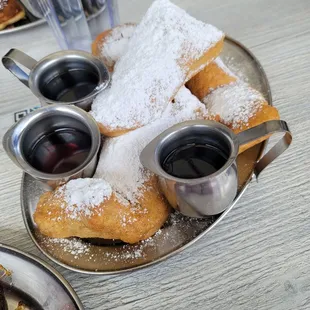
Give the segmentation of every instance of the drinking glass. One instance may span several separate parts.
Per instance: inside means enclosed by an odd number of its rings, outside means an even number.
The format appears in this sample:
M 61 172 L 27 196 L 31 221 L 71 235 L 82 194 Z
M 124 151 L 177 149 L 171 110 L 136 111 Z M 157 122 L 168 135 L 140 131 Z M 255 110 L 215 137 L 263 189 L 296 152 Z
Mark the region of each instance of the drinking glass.
M 92 40 L 101 32 L 105 30 L 113 27 L 119 24 L 119 17 L 117 1 L 115 0 L 21 0 L 27 9 L 34 15 L 39 18 L 45 18 L 47 21 L 61 49 L 73 49 L 82 50 L 90 52 Z

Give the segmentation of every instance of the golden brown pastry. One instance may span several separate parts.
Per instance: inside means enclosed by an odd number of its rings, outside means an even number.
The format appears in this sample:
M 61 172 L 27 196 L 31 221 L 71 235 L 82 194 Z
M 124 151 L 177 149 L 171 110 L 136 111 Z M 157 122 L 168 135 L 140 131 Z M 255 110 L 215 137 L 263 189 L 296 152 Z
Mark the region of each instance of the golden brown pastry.
M 217 88 L 204 98 L 203 101 L 205 103 L 211 118 L 224 124 L 230 128 L 237 134 L 240 132 L 258 125 L 266 121 L 279 119 L 279 114 L 276 108 L 268 105 L 263 96 L 257 91 L 252 88 L 247 84 L 238 80 L 237 82 L 228 84 Z M 267 139 L 270 136 L 266 136 L 244 145 L 240 147 L 239 152 L 240 153 L 257 144 Z
M 93 43 L 92 48 L 92 52 L 95 56 L 100 57 L 107 67 L 109 68 L 110 72 L 113 72 L 114 65 L 116 64 L 122 55 L 126 52 L 128 43 L 137 25 L 129 22 L 128 24 L 124 24 L 105 31 L 98 36 Z M 163 118 L 167 113 L 168 110 L 176 112 L 174 108 L 176 107 L 180 110 L 181 109 L 187 110 L 187 114 L 191 120 L 193 116 L 191 114 L 191 108 L 195 109 L 200 110 L 201 114 L 202 115 L 206 116 L 207 112 L 201 103 L 184 87 L 182 87 L 176 96 L 177 100 L 177 105 L 170 107 L 170 105 L 173 105 L 173 101 L 169 103 L 167 109 L 164 113 Z M 109 134 L 104 126 L 99 123 L 99 127 L 102 134 L 106 135 Z M 126 129 L 125 131 L 116 133 L 120 135 L 127 133 Z M 185 96 L 187 102 L 185 102 Z M 110 134 L 110 136 L 116 136 Z M 180 105 L 181 102 L 182 108 Z
M 13 24 L 21 19 L 25 17 L 25 13 L 24 9 L 17 0 L 8 0 L 6 4 L 3 4 L 3 8 L 0 12 L 0 30 L 2 30 L 9 25 Z
M 225 66 L 220 57 L 218 58 L 202 70 L 191 79 L 187 83 L 186 85 L 191 91 L 199 100 L 203 100 L 208 94 L 217 88 L 230 83 L 237 81 L 237 77 Z
M 271 120 L 276 120 L 280 119 L 279 113 L 277 109 L 275 107 L 268 105 L 262 105 L 260 109 L 256 112 L 255 116 L 251 117 L 248 121 L 248 123 L 245 127 L 241 127 L 233 128 L 234 133 L 237 134 L 242 131 L 246 129 L 254 127 L 261 124 L 262 123 Z M 265 136 L 260 138 L 246 144 L 240 146 L 239 149 L 239 154 L 252 147 L 264 141 L 270 137 L 272 135 L 267 135 Z
M 206 104 L 210 118 L 220 122 L 231 128 L 236 134 L 247 129 L 258 125 L 269 120 L 274 120 L 279 119 L 279 114 L 276 108 L 269 105 L 261 94 L 246 83 L 237 78 L 235 74 L 227 68 L 219 57 L 195 76 L 186 84 L 193 94 L 197 96 L 202 102 Z M 240 146 L 239 153 L 241 153 L 253 146 L 266 140 L 269 136 L 266 136 L 244 145 Z
M 121 57 L 115 66 L 110 88 L 99 94 L 94 101 L 90 112 L 100 125 L 101 132 L 109 136 L 117 136 L 146 125 L 161 117 L 168 104 L 172 101 L 178 91 L 188 80 L 205 66 L 217 57 L 221 50 L 223 45 L 224 34 L 213 26 L 201 22 L 188 15 L 185 11 L 179 8 L 167 0 L 156 0 L 151 6 L 129 40 L 127 51 Z
M 152 177 L 144 186 L 143 196 L 137 200 L 136 204 L 131 204 L 119 194 L 115 193 L 107 182 L 101 179 L 81 179 L 73 180 L 51 192 L 46 192 L 41 196 L 34 214 L 34 219 L 41 233 L 49 237 L 58 238 L 65 238 L 69 237 L 117 239 L 130 243 L 134 243 L 146 239 L 159 230 L 166 220 L 169 214 L 169 208 L 159 192 L 156 178 Z
M 92 54 L 100 58 L 107 67 L 111 73 L 113 71 L 115 64 L 124 53 L 127 49 L 128 43 L 137 25 L 133 23 L 124 23 L 126 24 L 119 25 L 111 29 L 105 31 L 98 35 L 92 44 Z

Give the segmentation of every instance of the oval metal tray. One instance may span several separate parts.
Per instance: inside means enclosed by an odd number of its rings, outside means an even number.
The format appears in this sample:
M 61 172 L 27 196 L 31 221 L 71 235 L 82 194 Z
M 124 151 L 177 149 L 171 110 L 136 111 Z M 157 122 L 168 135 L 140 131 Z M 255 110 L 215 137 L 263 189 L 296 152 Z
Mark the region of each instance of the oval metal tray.
M 2 244 L 0 244 L 0 262 L 1 266 L 0 273 L 1 298 L 3 298 L 3 292 L 9 309 L 16 309 L 19 302 L 26 303 L 25 309 L 63 309 L 82 310 L 84 308 L 75 292 L 66 280 L 54 269 L 40 259 L 16 249 Z M 4 310 L 2 302 L 0 299 L 0 308 Z
M 132 270 L 147 266 L 163 260 L 181 251 L 192 244 L 205 235 L 232 209 L 245 191 L 253 176 L 253 170 L 255 163 L 260 157 L 266 144 L 262 143 L 241 154 L 237 160 L 239 179 L 239 188 L 237 196 L 231 206 L 223 214 L 204 219 L 192 219 L 184 217 L 174 212 L 162 229 L 153 237 L 146 241 L 141 242 L 135 245 L 131 245 L 105 240 L 81 240 L 77 239 L 69 240 L 63 239 L 57 240 L 44 237 L 38 230 L 33 220 L 33 216 L 39 197 L 44 191 L 38 182 L 25 173 L 22 180 L 21 198 L 22 213 L 27 230 L 34 243 L 48 258 L 62 266 L 75 271 L 91 274 L 109 274 Z M 263 94 L 270 105 L 272 101 L 268 80 L 261 65 L 251 52 L 238 42 L 230 38 L 226 38 L 223 51 L 221 55 L 223 61 L 237 75 Z

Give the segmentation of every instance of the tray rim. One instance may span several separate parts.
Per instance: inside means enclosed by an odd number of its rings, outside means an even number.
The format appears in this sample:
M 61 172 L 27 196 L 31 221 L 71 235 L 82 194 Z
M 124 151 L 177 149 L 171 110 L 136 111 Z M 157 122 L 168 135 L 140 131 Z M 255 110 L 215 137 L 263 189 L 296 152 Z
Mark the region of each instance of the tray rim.
M 179 253 L 188 248 L 203 237 L 221 221 L 227 214 L 236 204 L 241 198 L 251 182 L 255 176 L 254 170 L 252 174 L 249 178 L 238 195 L 233 202 L 211 225 L 205 230 L 199 234 L 189 242 L 183 245 L 179 248 L 155 260 L 136 266 L 118 270 L 102 271 L 94 271 L 79 269 L 68 265 L 56 259 L 51 255 L 41 248 L 39 244 L 32 233 L 27 221 L 24 204 L 23 198 L 22 194 L 20 196 L 21 208 L 23 220 L 28 234 L 38 249 L 49 259 L 53 262 L 60 266 L 67 269 L 81 274 L 96 275 L 112 275 L 134 271 L 148 267 L 159 263 Z M 257 58 L 247 47 L 237 40 L 233 38 L 226 34 L 225 40 L 229 41 L 239 47 L 251 57 L 255 62 L 257 64 L 263 78 L 264 84 L 267 91 L 266 95 L 268 104 L 272 106 L 272 97 L 270 85 L 265 71 L 262 66 L 260 62 Z M 261 148 L 258 156 L 258 160 L 262 157 L 266 149 L 268 143 L 268 139 L 261 143 Z M 22 174 L 20 193 L 23 192 L 24 180 L 26 176 L 26 172 Z
M 26 259 L 32 263 L 43 269 L 43 270 L 47 272 L 59 282 L 67 292 L 70 296 L 76 305 L 78 310 L 82 310 L 85 308 L 84 307 L 80 299 L 77 294 L 69 283 L 56 269 L 40 258 L 32 254 L 30 254 L 14 247 L 3 243 L 0 243 L 0 252 L 8 253 L 8 254 L 16 256 L 22 259 Z

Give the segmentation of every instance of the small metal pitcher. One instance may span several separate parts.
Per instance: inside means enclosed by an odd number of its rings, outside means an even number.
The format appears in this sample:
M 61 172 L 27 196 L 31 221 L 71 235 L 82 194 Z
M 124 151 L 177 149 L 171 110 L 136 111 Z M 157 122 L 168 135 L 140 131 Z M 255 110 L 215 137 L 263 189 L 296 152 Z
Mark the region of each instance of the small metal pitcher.
M 77 107 L 73 106 L 50 105 L 39 109 L 27 115 L 9 129 L 5 134 L 3 138 L 3 146 L 6 152 L 13 162 L 25 172 L 29 174 L 36 179 L 42 182 L 46 189 L 52 189 L 75 178 L 86 177 L 92 177 L 96 168 L 101 140 L 100 132 L 97 123 L 88 113 Z M 79 152 L 78 146 L 74 142 L 73 135 L 69 132 L 81 134 L 83 145 L 88 145 L 83 154 Z M 68 170 L 55 172 L 45 169 L 47 165 L 51 166 L 51 162 L 54 166 L 58 163 L 63 163 L 67 164 Z M 60 135 L 50 143 L 49 141 L 37 152 L 38 147 L 41 141 L 56 133 Z M 77 150 L 76 155 L 68 165 L 68 146 L 74 150 Z
M 238 177 L 236 161 L 240 145 L 253 141 L 261 137 L 267 136 L 274 133 L 281 132 L 285 133 L 281 140 L 262 157 L 256 164 L 254 171 L 257 177 L 271 162 L 287 149 L 291 142 L 292 137 L 286 122 L 275 120 L 266 122 L 235 135 L 229 128 L 215 121 L 203 120 L 187 121 L 173 126 L 158 136 L 148 144 L 140 154 L 140 160 L 143 166 L 159 176 L 159 183 L 163 192 L 170 204 L 180 211 L 184 215 L 192 217 L 201 217 L 214 215 L 223 212 L 233 201 L 237 194 L 238 182 Z M 200 178 L 190 179 L 178 178 L 167 173 L 163 168 L 163 163 L 166 157 L 176 149 L 191 144 L 206 145 L 217 148 L 224 154 L 227 159 L 224 165 L 218 170 L 211 174 Z
M 72 50 L 67 50 L 54 53 L 49 55 L 38 61 L 35 60 L 21 51 L 16 49 L 11 49 L 2 59 L 3 65 L 26 86 L 30 88 L 34 95 L 39 98 L 42 106 L 53 104 L 70 104 L 75 105 L 87 111 L 90 109 L 92 101 L 98 93 L 106 88 L 110 81 L 110 75 L 104 64 L 97 58 L 87 52 Z M 30 70 L 29 74 L 22 70 L 17 64 L 18 63 Z

